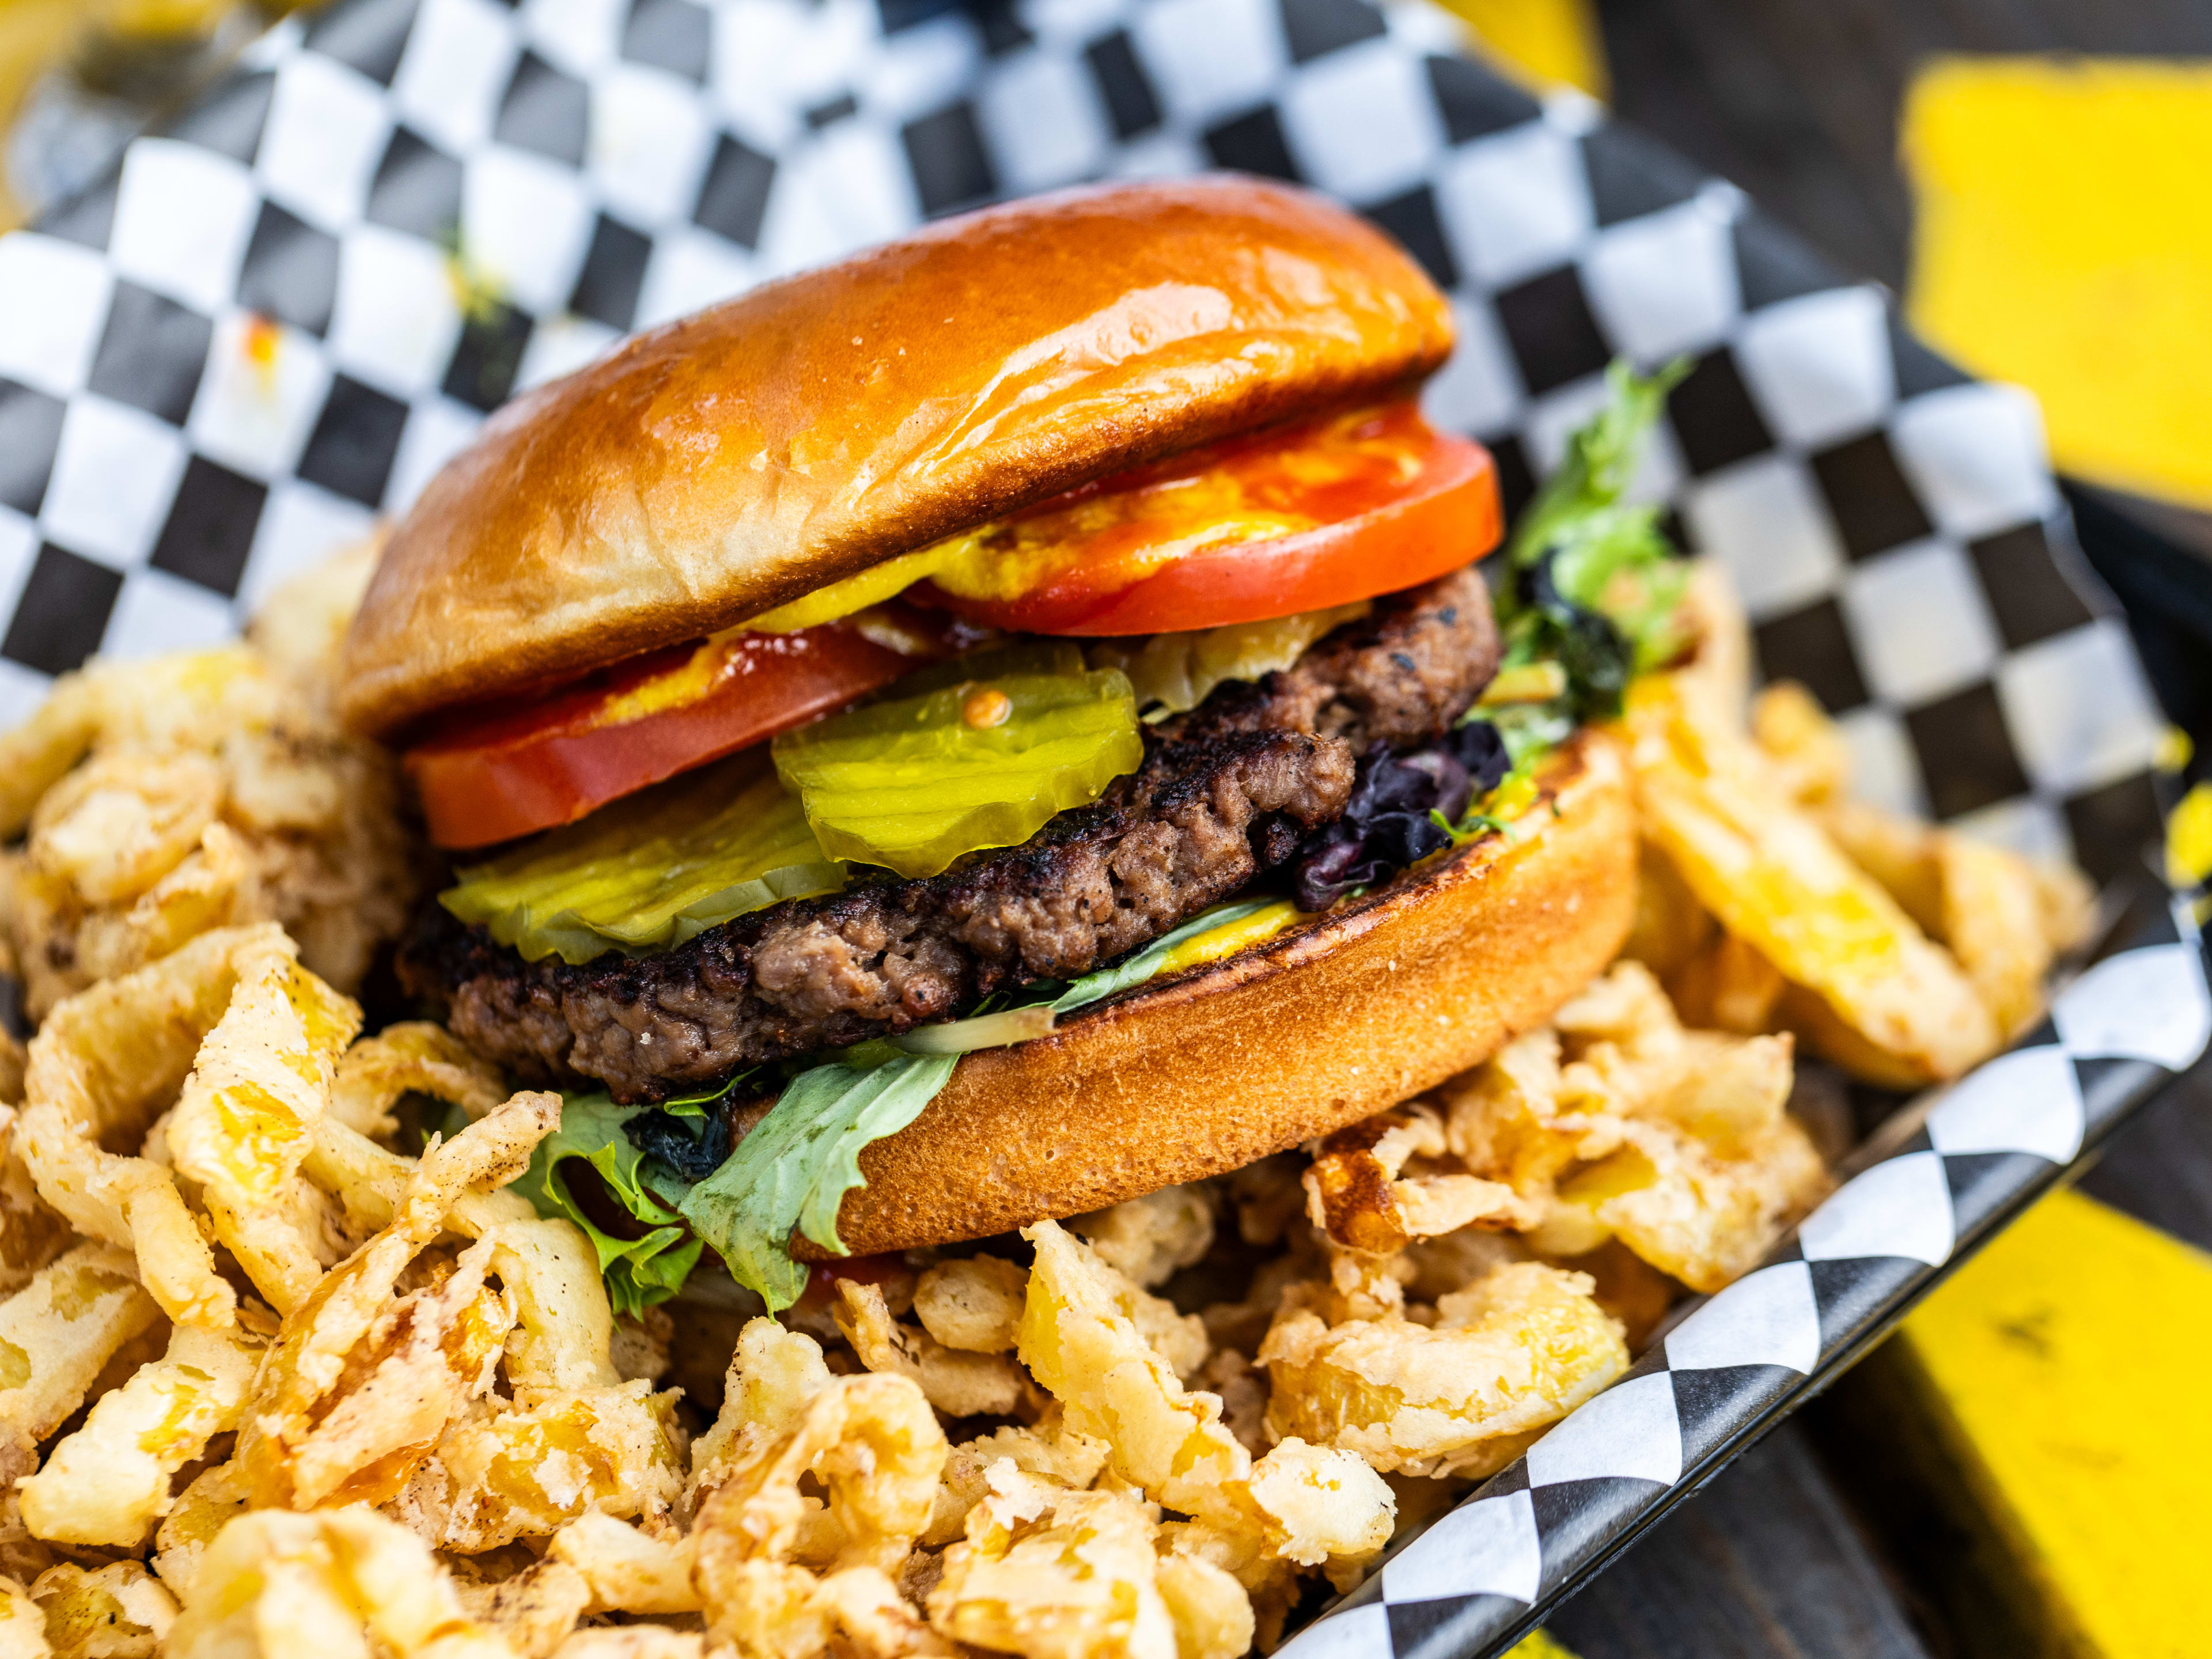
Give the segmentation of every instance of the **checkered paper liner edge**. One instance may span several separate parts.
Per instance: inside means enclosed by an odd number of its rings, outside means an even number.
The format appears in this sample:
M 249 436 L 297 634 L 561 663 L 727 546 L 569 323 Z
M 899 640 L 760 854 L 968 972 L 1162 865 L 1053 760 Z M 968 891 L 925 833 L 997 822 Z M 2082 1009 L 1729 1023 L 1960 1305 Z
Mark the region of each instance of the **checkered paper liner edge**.
M 404 507 L 506 397 L 585 362 L 629 332 L 985 201 L 1085 180 L 1227 167 L 1300 180 L 1351 203 L 1403 241 L 1453 295 L 1462 344 L 1425 397 L 1432 418 L 1489 442 L 1514 507 L 1600 398 L 1607 360 L 1692 361 L 1635 486 L 1686 544 L 1725 563 L 1747 599 L 1760 671 L 1804 680 L 1842 724 L 1861 793 L 2112 876 L 2131 864 L 2158 820 L 2148 764 L 2161 723 L 2125 631 L 2074 549 L 2029 398 L 1964 375 L 1910 337 L 1880 289 L 1844 280 L 1742 197 L 1570 93 L 1540 100 L 1470 61 L 1443 12 L 1344 0 L 343 0 L 269 33 L 211 92 L 33 230 L 0 238 L 0 722 L 13 722 L 91 653 L 126 658 L 228 638 L 273 585 Z M 2196 947 L 2179 933 L 2085 975 L 2043 1030 L 1943 1097 L 1917 1144 L 1857 1176 L 1800 1230 L 1795 1252 L 1699 1308 L 1634 1370 L 1295 1639 L 1302 1650 L 1439 1659 L 1483 1651 L 1519 1628 L 1814 1381 L 2203 1045 L 2205 995 Z
M 929 215 L 1081 179 L 1226 167 L 1298 179 L 1352 202 L 1401 239 L 1455 295 L 1462 343 L 1427 398 L 1437 419 L 1491 442 L 1514 506 L 1598 400 L 1608 358 L 1694 361 L 1637 486 L 1670 506 L 1683 540 L 1728 564 L 1747 600 L 1761 668 L 1805 680 L 1843 723 L 1863 794 L 2042 852 L 2072 852 L 2100 878 L 2130 860 L 2156 818 L 2148 768 L 2160 721 L 2130 641 L 2077 558 L 2027 397 L 1969 380 L 1910 338 L 1879 289 L 1845 282 L 1742 198 L 1571 94 L 1541 103 L 1458 55 L 1455 24 L 1416 0 L 1383 11 L 1363 0 L 993 0 L 975 13 L 907 0 L 341 0 L 272 33 L 191 112 L 130 148 L 116 173 L 29 232 L 0 239 L 0 721 L 27 713 L 50 679 L 95 650 L 124 657 L 224 637 L 283 576 L 399 509 L 507 395 L 583 362 L 629 331 L 908 229 Z
M 2014 1048 L 1918 1105 L 1919 1126 L 1884 1156 L 1850 1176 L 1765 1264 L 1680 1316 L 1622 1379 L 1550 1429 L 1521 1459 L 1390 1556 L 1357 1589 L 1285 1644 L 1295 1659 L 1460 1659 L 1498 1652 L 1788 1410 L 1833 1377 L 2005 1220 L 2041 1193 L 2157 1089 L 2203 1055 L 2212 1031 L 2203 942 L 2180 905 L 2153 935 L 2096 964 L 2060 993 L 2047 1019 Z

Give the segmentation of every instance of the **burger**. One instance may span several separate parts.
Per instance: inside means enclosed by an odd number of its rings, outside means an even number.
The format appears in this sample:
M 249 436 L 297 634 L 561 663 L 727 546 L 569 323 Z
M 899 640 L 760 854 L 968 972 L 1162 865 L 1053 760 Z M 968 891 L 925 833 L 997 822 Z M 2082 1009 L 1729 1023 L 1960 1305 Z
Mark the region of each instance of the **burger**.
M 1295 188 L 1228 177 L 1079 190 L 976 212 L 662 327 L 506 407 L 392 533 L 344 648 L 342 705 L 351 724 L 394 745 L 453 874 L 401 952 L 404 985 L 513 1076 L 567 1091 L 562 1127 L 532 1170 L 533 1196 L 592 1231 L 619 1307 L 670 1295 L 708 1247 L 775 1307 L 800 1293 L 811 1261 L 978 1238 L 1231 1170 L 1406 1100 L 1542 1021 L 1614 956 L 1632 921 L 1637 844 L 1624 762 L 1601 728 L 1630 671 L 1668 652 L 1680 581 L 1649 513 L 1620 502 L 1633 441 L 1665 386 L 1617 371 L 1611 400 L 1506 540 L 1493 458 L 1423 418 L 1418 394 L 1453 349 L 1452 310 L 1417 264 L 1364 220 Z

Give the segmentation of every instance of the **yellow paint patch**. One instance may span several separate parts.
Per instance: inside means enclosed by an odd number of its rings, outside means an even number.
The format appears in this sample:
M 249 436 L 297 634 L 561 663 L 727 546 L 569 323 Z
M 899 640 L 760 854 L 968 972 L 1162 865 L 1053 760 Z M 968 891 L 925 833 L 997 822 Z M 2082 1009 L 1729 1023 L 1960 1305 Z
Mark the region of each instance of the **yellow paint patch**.
M 1925 337 L 1978 374 L 2027 385 L 2043 402 L 2053 455 L 2062 467 L 2091 479 L 2212 507 L 2212 64 L 2021 58 L 1936 60 L 1909 90 L 1899 143 L 1917 208 L 1910 319 Z
M 2212 783 L 2199 782 L 2188 792 L 2168 820 L 2166 843 L 2167 880 L 2177 888 L 2192 887 L 2212 878 Z
M 1525 1637 L 1506 1653 L 1504 1659 L 1577 1659 L 1577 1656 L 1546 1630 L 1539 1628 Z
M 2202 1563 L 2206 1488 L 2212 1484 L 2212 1417 L 2203 1409 L 2203 1378 L 2212 1368 L 2212 1258 L 2082 1195 L 2061 1191 L 2036 1206 L 1930 1297 L 1905 1324 L 1902 1336 L 1940 1434 L 2027 1581 L 2045 1602 L 2038 1626 L 2054 1633 L 2054 1650 L 2148 1659 L 2202 1654 L 2212 1598 Z
M 65 61 L 95 27 L 127 42 L 206 34 L 213 31 L 225 14 L 237 8 L 238 0 L 0 0 L 0 132 L 12 127 L 30 88 L 49 70 Z M 23 206 L 9 196 L 3 168 L 0 170 L 0 234 L 15 226 L 24 216 Z M 303 0 L 263 0 L 259 9 L 265 21 L 298 6 Z
M 2193 741 L 2186 732 L 2178 726 L 2167 725 L 2161 732 L 2154 750 L 2153 765 L 2158 771 L 2178 774 L 2187 768 L 2194 754 Z
M 1540 87 L 1565 83 L 1600 99 L 1607 95 L 1608 85 L 1601 36 L 1594 9 L 1587 0 L 1445 0 L 1445 3 L 1472 27 L 1486 54 L 1516 77 Z
M 80 0 L 10 0 L 0 5 L 0 130 L 11 128 L 22 101 L 38 78 L 73 46 L 81 27 Z M 22 210 L 9 193 L 4 171 L 0 171 L 0 233 L 13 228 L 24 217 Z

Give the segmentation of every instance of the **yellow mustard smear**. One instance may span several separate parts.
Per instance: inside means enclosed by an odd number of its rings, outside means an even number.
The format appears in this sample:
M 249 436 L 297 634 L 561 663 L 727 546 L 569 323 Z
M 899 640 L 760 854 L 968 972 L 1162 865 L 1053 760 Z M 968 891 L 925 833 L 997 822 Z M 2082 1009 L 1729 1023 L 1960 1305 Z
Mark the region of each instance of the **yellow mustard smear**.
M 1487 816 L 1509 823 L 1518 817 L 1534 804 L 1540 792 L 1535 780 L 1529 772 L 1516 771 L 1504 779 L 1476 809 Z
M 1308 916 L 1288 899 L 1275 902 L 1244 917 L 1226 922 L 1183 942 L 1162 959 L 1155 977 L 1162 977 L 1224 958 L 1274 937 Z

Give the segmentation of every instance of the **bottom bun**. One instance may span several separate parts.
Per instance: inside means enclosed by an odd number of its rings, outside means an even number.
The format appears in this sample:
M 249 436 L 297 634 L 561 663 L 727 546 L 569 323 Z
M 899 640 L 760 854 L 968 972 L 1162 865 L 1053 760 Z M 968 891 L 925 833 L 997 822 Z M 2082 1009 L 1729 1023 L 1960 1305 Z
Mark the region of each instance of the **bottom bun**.
M 1168 1186 L 1225 1173 L 1400 1103 L 1486 1059 L 1513 1036 L 1542 1023 L 1613 959 L 1628 933 L 1635 902 L 1637 831 L 1624 757 L 1611 738 L 1586 730 L 1539 769 L 1540 797 L 1515 827 L 1522 838 L 1486 836 L 1245 952 L 1146 987 L 1069 1018 L 1049 1038 L 965 1056 L 949 1085 L 909 1127 L 867 1147 L 860 1160 L 867 1184 L 847 1194 L 839 1213 L 840 1237 L 855 1255 L 978 1237 L 1104 1207 Z

